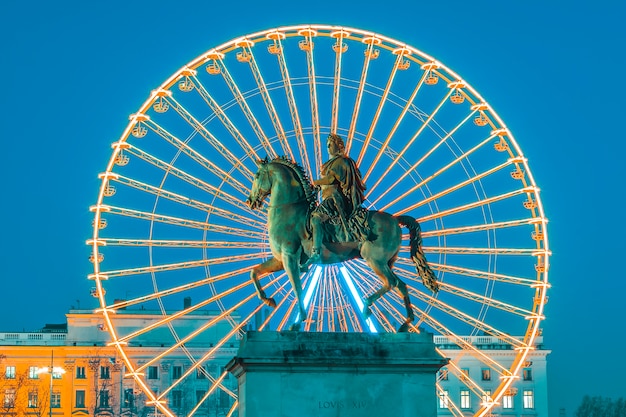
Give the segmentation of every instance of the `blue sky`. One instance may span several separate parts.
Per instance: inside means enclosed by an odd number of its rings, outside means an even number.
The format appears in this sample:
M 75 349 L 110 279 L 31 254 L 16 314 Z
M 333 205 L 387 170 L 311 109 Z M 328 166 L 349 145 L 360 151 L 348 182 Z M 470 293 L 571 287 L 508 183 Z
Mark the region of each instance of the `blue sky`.
M 0 171 L 0 279 L 4 301 L 0 305 L 0 330 L 34 330 L 46 323 L 64 322 L 64 313 L 72 306 L 91 307 L 87 239 L 91 232 L 89 206 L 95 202 L 99 185 L 97 174 L 103 170 L 111 152 L 110 143 L 117 139 L 128 120 L 151 91 L 185 63 L 214 46 L 244 34 L 278 26 L 306 23 L 334 24 L 370 30 L 407 43 L 439 59 L 470 82 L 493 107 L 512 130 L 525 153 L 540 189 L 549 224 L 552 286 L 544 324 L 544 344 L 553 351 L 549 358 L 551 411 L 564 407 L 572 414 L 583 395 L 624 396 L 622 375 L 626 372 L 626 363 L 617 359 L 625 344 L 623 295 L 626 288 L 626 274 L 621 264 L 626 247 L 624 213 L 626 166 L 623 159 L 626 149 L 622 125 L 626 60 L 620 40 L 625 38 L 626 6 L 622 2 L 596 1 L 573 7 L 570 2 L 408 2 L 337 2 L 295 3 L 281 0 L 267 4 L 247 2 L 118 2 L 21 2 L 8 0 L 0 4 L 0 75 L 4 83 L 0 111 L 0 142 L 4 151 Z

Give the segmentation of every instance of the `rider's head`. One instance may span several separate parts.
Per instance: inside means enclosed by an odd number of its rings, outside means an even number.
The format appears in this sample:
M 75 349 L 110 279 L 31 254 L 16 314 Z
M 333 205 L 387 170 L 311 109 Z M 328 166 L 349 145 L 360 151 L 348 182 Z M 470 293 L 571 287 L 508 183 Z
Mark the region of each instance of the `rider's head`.
M 338 152 L 341 154 L 343 154 L 345 150 L 345 145 L 343 139 L 338 135 L 334 133 L 330 133 L 332 134 L 329 134 L 328 139 L 329 142 L 333 142 L 337 148 Z

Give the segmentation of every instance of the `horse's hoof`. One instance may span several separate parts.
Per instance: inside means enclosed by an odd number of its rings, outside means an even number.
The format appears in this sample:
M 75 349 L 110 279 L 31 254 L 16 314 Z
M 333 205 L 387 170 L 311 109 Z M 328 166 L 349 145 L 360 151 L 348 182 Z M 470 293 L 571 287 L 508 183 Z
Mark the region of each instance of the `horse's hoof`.
M 300 331 L 301 325 L 301 323 L 293 323 L 289 328 L 290 331 Z
M 267 298 L 263 299 L 263 303 L 272 308 L 276 308 L 277 305 L 274 299 L 272 298 Z
M 409 323 L 405 322 L 400 327 L 397 332 L 401 333 L 408 332 L 409 330 Z

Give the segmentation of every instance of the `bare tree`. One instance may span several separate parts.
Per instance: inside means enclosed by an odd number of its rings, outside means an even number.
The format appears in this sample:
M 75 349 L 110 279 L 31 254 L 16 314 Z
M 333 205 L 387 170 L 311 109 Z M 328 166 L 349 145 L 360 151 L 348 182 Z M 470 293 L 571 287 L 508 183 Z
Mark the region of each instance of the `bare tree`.
M 100 355 L 98 351 L 88 359 L 88 367 L 92 373 L 92 384 L 91 388 L 92 392 L 91 399 L 93 400 L 86 404 L 91 416 L 97 416 L 101 415 L 112 416 L 120 416 L 120 407 L 121 395 L 114 382 L 114 375 L 120 371 L 119 366 L 114 366 L 118 362 L 112 357 Z
M 623 397 L 616 400 L 609 398 L 598 396 L 591 397 L 587 395 L 583 399 L 575 414 L 575 417 L 626 417 L 626 401 Z

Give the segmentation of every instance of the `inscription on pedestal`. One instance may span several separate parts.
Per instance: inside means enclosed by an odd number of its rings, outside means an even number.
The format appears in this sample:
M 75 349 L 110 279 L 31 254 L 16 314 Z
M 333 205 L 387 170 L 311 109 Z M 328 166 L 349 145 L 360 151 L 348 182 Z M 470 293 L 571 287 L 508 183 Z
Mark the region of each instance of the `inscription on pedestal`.
M 345 408 L 358 409 L 364 409 L 368 408 L 368 401 L 362 400 L 332 400 L 328 401 L 318 401 L 318 409 L 341 409 Z

